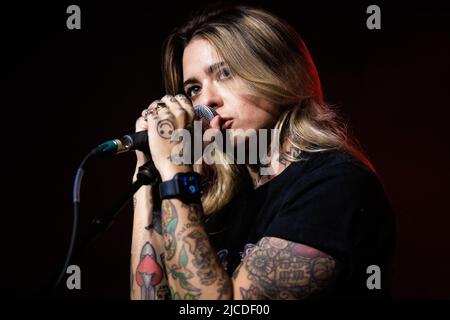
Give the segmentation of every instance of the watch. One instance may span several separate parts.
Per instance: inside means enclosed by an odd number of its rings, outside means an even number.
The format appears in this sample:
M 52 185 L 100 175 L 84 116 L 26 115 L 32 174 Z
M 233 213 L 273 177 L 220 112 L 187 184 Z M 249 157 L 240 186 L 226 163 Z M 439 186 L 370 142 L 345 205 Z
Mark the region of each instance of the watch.
M 170 180 L 164 181 L 160 183 L 159 188 L 160 196 L 162 200 L 165 199 L 176 198 L 181 200 L 186 203 L 200 202 L 200 199 L 203 193 L 202 186 L 201 176 L 196 172 L 191 172 L 187 173 L 178 173 Z

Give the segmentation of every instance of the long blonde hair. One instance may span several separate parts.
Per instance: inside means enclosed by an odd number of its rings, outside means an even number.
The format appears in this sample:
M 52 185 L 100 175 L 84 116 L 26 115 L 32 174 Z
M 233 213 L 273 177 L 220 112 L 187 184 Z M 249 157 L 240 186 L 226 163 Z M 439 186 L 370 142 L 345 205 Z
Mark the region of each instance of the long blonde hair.
M 372 166 L 355 141 L 348 133 L 345 125 L 331 106 L 325 103 L 317 70 L 306 46 L 296 31 L 283 20 L 264 10 L 242 6 L 235 6 L 214 11 L 210 10 L 196 16 L 166 39 L 163 54 L 163 70 L 166 92 L 173 95 L 183 92 L 183 79 L 182 58 L 184 49 L 194 37 L 207 40 L 229 67 L 233 75 L 243 80 L 252 95 L 262 97 L 281 108 L 281 115 L 275 127 L 281 129 L 281 137 L 300 151 L 317 152 L 332 150 L 341 150 L 354 156 L 373 170 Z M 206 215 L 219 210 L 228 203 L 237 191 L 241 182 L 238 166 L 232 164 L 196 167 L 195 170 L 202 172 L 210 183 L 202 200 Z M 300 160 L 285 152 L 280 155 L 291 162 Z

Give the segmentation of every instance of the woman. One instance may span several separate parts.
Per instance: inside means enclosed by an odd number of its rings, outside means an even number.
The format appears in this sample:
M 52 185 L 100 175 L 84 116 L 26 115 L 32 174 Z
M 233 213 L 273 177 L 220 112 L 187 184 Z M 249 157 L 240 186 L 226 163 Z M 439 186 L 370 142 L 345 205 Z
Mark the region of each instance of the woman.
M 307 49 L 299 35 L 282 20 L 263 10 L 245 7 L 233 7 L 200 14 L 170 36 L 165 43 L 163 67 L 167 95 L 149 106 L 137 121 L 136 130 L 148 130 L 152 160 L 163 181 L 161 212 L 155 210 L 159 205 L 157 190 L 143 187 L 136 193 L 132 245 L 131 274 L 131 296 L 135 299 L 294 299 L 316 298 L 385 297 L 386 283 L 379 283 L 379 279 L 385 280 L 392 241 L 392 217 L 387 200 L 371 164 L 348 135 L 335 113 L 324 101 L 317 71 Z M 270 175 L 260 175 L 263 164 L 239 165 L 235 163 L 178 165 L 171 160 L 172 143 L 170 139 L 174 130 L 191 126 L 194 119 L 193 105 L 206 105 L 218 112 L 209 125 L 217 130 L 231 129 L 234 143 L 242 133 L 235 129 L 278 129 L 280 150 L 270 153 Z M 203 197 L 194 189 L 195 196 L 189 197 L 172 189 L 180 177 L 197 181 L 193 171 L 199 172 L 205 182 Z M 150 158 L 137 150 L 137 169 Z M 374 268 L 382 274 L 371 275 L 366 272 Z M 215 156 L 226 160 L 223 154 L 216 152 Z

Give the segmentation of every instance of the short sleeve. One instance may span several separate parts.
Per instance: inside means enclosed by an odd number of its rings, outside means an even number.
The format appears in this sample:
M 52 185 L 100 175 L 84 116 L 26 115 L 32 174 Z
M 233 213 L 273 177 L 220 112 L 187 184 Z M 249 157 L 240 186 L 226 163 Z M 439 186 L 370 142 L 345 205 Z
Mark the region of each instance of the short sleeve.
M 349 260 L 361 244 L 367 245 L 372 241 L 376 247 L 382 225 L 381 221 L 386 209 L 383 189 L 376 175 L 364 167 L 348 162 L 322 167 L 302 176 L 287 189 L 283 204 L 266 229 L 264 236 L 280 238 L 313 247 L 343 261 Z

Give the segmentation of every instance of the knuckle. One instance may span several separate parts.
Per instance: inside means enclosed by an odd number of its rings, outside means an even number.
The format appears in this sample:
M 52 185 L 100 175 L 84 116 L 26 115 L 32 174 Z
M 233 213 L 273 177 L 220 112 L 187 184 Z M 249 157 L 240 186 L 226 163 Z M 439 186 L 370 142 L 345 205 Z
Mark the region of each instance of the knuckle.
M 187 101 L 187 99 L 185 95 L 181 94 L 177 94 L 175 97 L 178 99 L 185 101 Z
M 187 114 L 187 113 L 184 109 L 180 108 L 179 108 L 175 110 L 174 111 L 173 113 L 176 118 L 185 118 Z
M 157 116 L 158 118 L 158 115 L 161 119 L 166 118 L 172 118 L 174 116 L 170 111 L 166 110 L 162 111 L 160 111 Z
M 157 104 L 158 103 L 162 102 L 160 101 L 162 100 L 154 100 L 149 106 L 149 108 L 154 108 Z
M 137 119 L 135 125 L 136 129 L 141 130 L 147 130 L 148 126 L 146 121 L 141 117 Z
M 181 94 L 178 94 L 175 98 L 179 101 L 190 106 L 192 104 L 190 100 L 185 96 Z
M 185 108 L 179 107 L 175 109 L 176 114 L 177 113 L 186 114 L 187 112 L 187 110 Z

